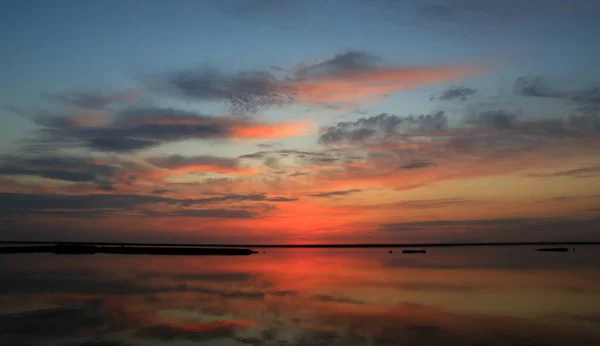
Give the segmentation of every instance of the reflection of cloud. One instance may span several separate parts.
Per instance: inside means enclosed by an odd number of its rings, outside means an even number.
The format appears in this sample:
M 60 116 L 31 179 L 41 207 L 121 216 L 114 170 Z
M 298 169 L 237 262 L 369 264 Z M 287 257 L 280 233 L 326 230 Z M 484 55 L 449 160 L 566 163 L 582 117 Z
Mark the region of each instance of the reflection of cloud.
M 330 295 L 314 295 L 313 299 L 324 302 L 336 303 L 347 304 L 356 304 L 360 305 L 365 303 L 362 301 L 344 297 L 338 297 Z
M 254 326 L 255 324 L 250 321 L 214 321 L 216 322 L 198 323 L 187 323 L 189 324 L 178 323 L 160 324 L 143 327 L 136 331 L 134 335 L 137 337 L 149 339 L 155 339 L 163 341 L 185 340 L 198 341 L 205 341 L 224 338 L 232 338 L 237 330 Z
M 332 344 L 356 345 L 363 344 L 360 335 L 375 344 L 394 345 L 401 339 L 403 344 L 436 345 L 447 344 L 449 340 L 458 345 L 471 344 L 512 345 L 567 345 L 593 343 L 598 341 L 598 336 L 592 333 L 581 333 L 566 329 L 551 329 L 545 324 L 514 317 L 504 317 L 480 314 L 468 314 L 448 312 L 420 304 L 406 303 L 394 307 L 386 308 L 363 307 L 354 305 L 339 306 L 335 309 L 321 312 L 319 322 L 331 327 L 333 331 L 325 338 Z M 323 340 L 317 335 L 309 334 L 302 337 L 307 339 L 309 345 Z

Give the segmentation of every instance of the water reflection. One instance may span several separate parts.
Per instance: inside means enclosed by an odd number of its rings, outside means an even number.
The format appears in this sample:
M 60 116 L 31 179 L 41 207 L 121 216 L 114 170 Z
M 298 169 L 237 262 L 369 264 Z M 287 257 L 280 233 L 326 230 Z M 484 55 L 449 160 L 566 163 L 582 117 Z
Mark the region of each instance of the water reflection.
M 111 346 L 124 345 L 189 345 L 201 343 L 208 345 L 579 345 L 600 344 L 600 255 L 597 247 L 581 247 L 570 253 L 541 253 L 525 247 L 513 248 L 493 248 L 433 249 L 424 254 L 388 253 L 387 249 L 272 249 L 247 257 L 205 257 L 92 255 L 62 256 L 39 254 L 0 256 L 0 342 L 7 345 Z

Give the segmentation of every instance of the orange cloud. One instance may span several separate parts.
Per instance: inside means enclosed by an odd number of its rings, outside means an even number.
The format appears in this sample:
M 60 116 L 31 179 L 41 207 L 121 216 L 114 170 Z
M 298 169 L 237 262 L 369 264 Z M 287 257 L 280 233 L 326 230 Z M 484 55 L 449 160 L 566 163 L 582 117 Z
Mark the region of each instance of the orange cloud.
M 304 81 L 294 81 L 290 87 L 299 102 L 310 103 L 329 103 L 363 100 L 375 97 L 379 97 L 386 93 L 407 90 L 430 84 L 478 75 L 483 69 L 479 67 L 459 65 L 455 66 L 386 68 L 376 69 L 338 76 L 332 76 Z
M 281 123 L 277 124 L 261 123 L 243 123 L 235 124 L 232 131 L 231 138 L 247 139 L 270 138 L 279 138 L 301 136 L 312 134 L 313 123 L 306 121 L 296 121 L 298 122 Z

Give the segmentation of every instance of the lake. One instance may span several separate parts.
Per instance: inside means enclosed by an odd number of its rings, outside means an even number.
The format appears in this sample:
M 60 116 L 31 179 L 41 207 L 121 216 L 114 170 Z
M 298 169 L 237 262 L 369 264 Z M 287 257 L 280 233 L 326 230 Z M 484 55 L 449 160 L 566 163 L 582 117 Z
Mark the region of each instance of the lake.
M 424 254 L 404 254 L 398 249 L 330 249 L 255 249 L 261 252 L 250 256 L 167 256 L 99 254 L 89 255 L 20 254 L 0 256 L 0 345 L 110 346 L 139 345 L 290 345 L 600 345 L 600 246 L 579 246 L 567 253 L 537 252 L 535 247 L 454 248 L 431 248 Z

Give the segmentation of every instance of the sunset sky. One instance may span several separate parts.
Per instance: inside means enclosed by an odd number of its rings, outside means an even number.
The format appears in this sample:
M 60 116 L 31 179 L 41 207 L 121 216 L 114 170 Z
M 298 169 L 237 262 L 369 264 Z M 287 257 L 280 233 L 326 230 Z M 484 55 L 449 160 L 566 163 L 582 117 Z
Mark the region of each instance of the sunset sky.
M 592 0 L 559 1 L 459 0 L 433 1 L 372 0 L 122 1 L 60 1 L 2 1 L 0 12 L 0 240 L 58 240 L 274 244 L 419 242 L 600 240 L 600 43 L 600 2 Z

